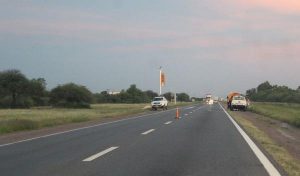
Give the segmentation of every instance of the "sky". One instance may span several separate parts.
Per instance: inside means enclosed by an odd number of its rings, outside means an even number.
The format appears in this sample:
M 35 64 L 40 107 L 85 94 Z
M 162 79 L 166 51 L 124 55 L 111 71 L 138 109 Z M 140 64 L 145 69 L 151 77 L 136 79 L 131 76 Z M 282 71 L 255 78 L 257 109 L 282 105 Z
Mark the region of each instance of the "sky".
M 295 89 L 300 85 L 300 0 L 150 0 L 92 0 L 88 1 L 72 0 L 0 0 L 0 71 L 11 69 L 19 69 L 29 78 L 46 78 L 48 90 L 58 85 L 72 82 L 84 85 L 94 92 L 99 92 L 109 89 L 117 91 L 122 89 L 126 89 L 132 84 L 143 90 L 150 90 L 159 91 L 159 69 L 161 65 L 166 75 L 166 84 L 162 92 L 185 92 L 193 96 L 202 97 L 208 93 L 225 98 L 228 92 L 233 91 L 244 92 L 248 89 L 256 87 L 261 83 L 268 80 L 271 84 L 286 85 Z

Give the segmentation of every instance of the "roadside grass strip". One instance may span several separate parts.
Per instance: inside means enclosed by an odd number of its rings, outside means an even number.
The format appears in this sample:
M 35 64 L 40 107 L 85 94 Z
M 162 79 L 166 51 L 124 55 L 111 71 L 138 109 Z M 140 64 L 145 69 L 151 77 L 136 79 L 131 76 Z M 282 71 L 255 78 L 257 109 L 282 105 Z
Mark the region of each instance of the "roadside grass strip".
M 87 158 L 82 161 L 84 162 L 90 162 L 110 152 L 111 152 L 116 149 L 119 148 L 118 146 L 116 147 L 111 147 L 98 153 Z

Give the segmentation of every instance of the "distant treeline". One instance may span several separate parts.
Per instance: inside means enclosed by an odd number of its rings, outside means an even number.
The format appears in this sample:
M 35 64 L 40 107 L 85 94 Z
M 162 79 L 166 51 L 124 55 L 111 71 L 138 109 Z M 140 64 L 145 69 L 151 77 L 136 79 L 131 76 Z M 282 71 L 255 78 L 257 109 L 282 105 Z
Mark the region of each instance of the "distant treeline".
M 56 87 L 49 91 L 46 88 L 46 83 L 45 78 L 29 79 L 23 74 L 18 70 L 10 70 L 0 71 L 0 108 L 29 108 L 33 106 L 51 106 L 55 107 L 78 108 L 89 108 L 91 103 L 148 103 L 155 97 L 159 95 L 157 93 L 150 90 L 146 91 L 143 91 L 137 88 L 136 85 L 132 85 L 126 90 L 122 90 L 119 94 L 113 95 L 109 94 L 109 92 L 105 91 L 98 93 L 93 94 L 89 89 L 84 86 L 71 83 L 60 85 Z M 189 95 L 185 93 L 181 93 L 177 95 L 177 101 L 190 101 Z M 173 99 L 173 94 L 169 92 L 163 95 L 169 100 Z
M 296 103 L 300 103 L 300 86 L 295 90 L 285 86 L 272 85 L 267 81 L 258 86 L 257 88 L 253 88 L 246 91 L 246 96 L 250 98 L 249 99 L 253 101 L 264 102 L 279 102 Z
M 131 85 L 127 90 L 123 90 L 118 94 L 113 95 L 106 91 L 99 93 L 94 94 L 95 99 L 96 103 L 146 103 L 150 102 L 153 98 L 159 96 L 157 93 L 151 90 L 143 91 L 137 88 L 136 85 Z M 186 102 L 190 101 L 190 97 L 188 94 L 184 93 L 181 93 L 177 94 L 177 101 Z M 168 92 L 164 94 L 163 94 L 169 101 L 174 100 L 174 93 Z

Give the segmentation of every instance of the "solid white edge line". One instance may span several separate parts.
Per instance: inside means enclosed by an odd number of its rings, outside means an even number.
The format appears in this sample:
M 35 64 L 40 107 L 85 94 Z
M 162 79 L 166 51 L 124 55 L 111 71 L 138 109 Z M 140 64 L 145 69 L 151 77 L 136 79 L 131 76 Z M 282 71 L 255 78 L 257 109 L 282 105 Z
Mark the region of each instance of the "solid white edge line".
M 124 119 L 114 121 L 110 122 L 102 123 L 94 125 L 78 128 L 70 130 L 54 133 L 46 135 L 36 137 L 22 140 L 14 142 L 4 144 L 0 144 L 0 147 L 3 147 L 15 144 L 26 142 L 38 139 L 45 138 L 57 135 L 68 133 L 81 130 L 92 128 L 105 125 L 116 123 L 129 120 L 133 120 L 136 119 L 153 115 L 161 114 L 162 113 L 177 110 L 175 109 L 171 109 L 169 110 L 163 111 L 151 114 L 147 114 L 135 117 L 132 117 Z
M 163 123 L 167 125 L 172 123 L 172 121 L 168 121 L 168 122 Z
M 84 162 L 89 162 L 94 160 L 112 151 L 120 147 L 111 147 L 98 153 L 87 158 L 82 161 Z
M 259 160 L 263 165 L 266 170 L 270 176 L 281 176 L 281 174 L 279 172 L 270 161 L 257 146 L 251 139 L 244 131 L 235 121 L 231 116 L 219 103 L 219 105 L 223 110 L 227 116 L 234 125 L 238 131 L 239 132 L 250 147 Z
M 147 131 L 146 131 L 140 134 L 145 135 L 146 135 L 154 131 L 155 131 L 155 129 L 151 129 Z

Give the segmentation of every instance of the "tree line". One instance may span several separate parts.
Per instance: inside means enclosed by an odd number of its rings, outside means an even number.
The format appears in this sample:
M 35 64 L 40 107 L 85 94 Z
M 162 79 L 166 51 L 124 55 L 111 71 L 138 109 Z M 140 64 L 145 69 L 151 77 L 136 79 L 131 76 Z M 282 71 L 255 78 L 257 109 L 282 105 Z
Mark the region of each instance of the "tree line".
M 126 90 L 122 90 L 119 94 L 113 95 L 108 93 L 108 91 L 102 91 L 104 92 L 94 94 L 95 100 L 98 103 L 146 103 L 150 102 L 153 98 L 159 96 L 158 93 L 155 92 L 151 90 L 143 91 L 139 89 L 133 84 Z M 190 101 L 190 97 L 188 94 L 184 93 L 180 93 L 178 94 L 177 95 L 177 101 L 183 102 L 187 102 Z M 169 101 L 174 101 L 174 93 L 168 92 L 162 95 Z
M 286 86 L 271 85 L 268 81 L 265 82 L 260 84 L 257 88 L 253 88 L 246 91 L 246 95 L 249 99 L 253 101 L 264 102 L 279 102 L 296 103 L 300 103 L 300 86 L 296 89 L 292 89 Z
M 47 106 L 71 108 L 90 108 L 90 104 L 95 103 L 148 103 L 159 94 L 151 90 L 143 91 L 137 88 L 136 85 L 132 85 L 126 90 L 122 90 L 118 95 L 112 95 L 105 91 L 93 94 L 87 87 L 72 83 L 68 83 L 56 86 L 56 87 L 49 91 L 46 88 L 46 80 L 43 78 L 29 79 L 19 70 L 12 69 L 12 70 L 0 71 L 0 108 L 29 108 L 35 106 Z M 189 95 L 185 93 L 181 93 L 177 95 L 178 101 L 190 101 Z M 169 92 L 163 95 L 170 101 L 174 95 Z

